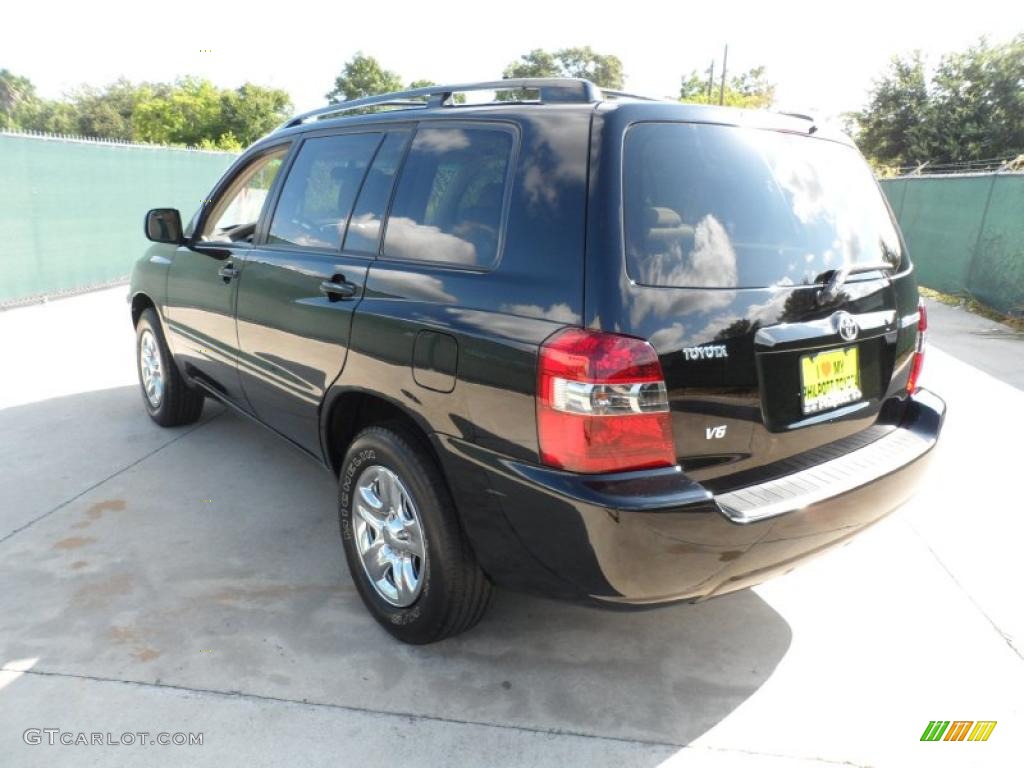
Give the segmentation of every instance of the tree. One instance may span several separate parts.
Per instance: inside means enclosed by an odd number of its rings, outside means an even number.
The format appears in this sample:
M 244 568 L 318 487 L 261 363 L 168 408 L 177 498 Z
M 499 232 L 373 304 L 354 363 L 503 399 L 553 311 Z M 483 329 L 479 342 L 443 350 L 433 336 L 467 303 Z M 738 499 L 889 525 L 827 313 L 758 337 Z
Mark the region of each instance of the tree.
M 132 138 L 131 120 L 137 101 L 137 87 L 123 79 L 102 88 L 81 86 L 60 100 L 49 100 L 37 98 L 33 85 L 25 78 L 9 77 L 10 73 L 4 70 L 0 72 L 0 99 L 7 125 L 46 132 L 74 134 L 128 140 Z
M 556 57 L 556 54 L 548 52 L 542 49 L 535 49 L 521 56 L 519 60 L 509 64 L 503 72 L 503 79 L 509 79 L 544 77 L 554 77 L 567 76 Z
M 253 142 L 282 123 L 292 112 L 290 98 L 285 91 L 247 83 L 236 89 L 221 89 L 206 79 L 184 78 L 172 84 L 161 83 L 141 85 L 135 111 L 133 138 L 154 143 L 180 144 L 236 151 Z
M 877 164 L 900 165 L 920 157 L 926 157 L 929 152 L 928 126 L 929 96 L 923 60 L 919 50 L 904 58 L 895 56 L 891 59 L 888 72 L 874 83 L 868 106 L 854 117 L 855 130 L 861 150 Z
M 70 99 L 74 115 L 75 128 L 73 132 L 82 135 L 123 140 L 131 140 L 133 136 L 132 120 L 139 101 L 140 88 L 125 79 L 121 79 L 102 89 L 83 85 L 71 94 Z
M 614 90 L 621 90 L 624 86 L 624 75 L 622 62 L 617 56 L 598 54 L 590 46 L 562 49 L 556 53 L 556 58 L 567 76 L 587 79 L 602 87 Z
M 222 89 L 205 79 L 183 78 L 173 83 L 133 83 L 122 79 L 104 87 L 81 86 L 59 100 L 38 99 L 29 81 L 11 75 L 5 70 L 0 72 L 0 105 L 3 109 L 4 125 L 45 132 L 176 145 L 189 145 L 238 151 L 284 121 L 291 111 L 290 99 L 285 91 L 247 83 L 236 89 Z
M 727 79 L 724 90 L 723 105 L 750 109 L 767 108 L 774 104 L 775 85 L 767 80 L 765 67 L 758 66 Z M 680 101 L 691 103 L 710 104 L 719 104 L 721 84 L 720 79 L 716 79 L 712 84 L 710 95 L 708 89 L 708 77 L 695 70 L 681 80 Z
M 905 57 L 894 57 L 882 77 L 874 81 L 867 105 L 860 111 L 848 115 L 848 123 L 861 149 L 876 166 L 908 166 L 928 162 L 934 165 L 972 162 L 1013 157 L 1024 152 L 1024 33 L 1002 45 L 992 46 L 984 39 L 962 51 L 942 56 L 929 79 L 926 64 L 919 51 Z
M 965 51 L 943 56 L 931 81 L 929 112 L 926 119 L 928 125 L 929 157 L 933 162 L 956 162 L 985 160 L 1024 153 L 1024 33 L 1006 44 L 992 47 L 983 39 Z
M 161 144 L 197 145 L 205 139 L 216 142 L 228 130 L 223 122 L 220 91 L 211 81 L 186 76 L 171 84 L 144 85 L 141 90 L 140 100 L 134 115 L 134 138 L 139 141 Z
M 18 114 L 36 100 L 35 89 L 32 83 L 25 77 L 16 75 L 6 69 L 0 69 L 0 127 L 7 129 L 14 129 L 19 128 Z
M 78 127 L 77 113 L 73 105 L 65 101 L 47 100 L 33 100 L 24 107 L 19 118 L 20 128 L 57 134 L 79 134 Z
M 232 150 L 238 150 L 264 135 L 285 120 L 292 110 L 287 92 L 247 83 L 234 90 L 220 89 L 206 79 L 184 78 L 173 84 L 154 84 L 142 86 L 134 117 L 134 136 L 136 140 L 154 143 L 191 145 Z
M 292 110 L 291 102 L 287 92 L 250 83 L 246 83 L 234 90 L 222 92 L 221 97 L 222 124 L 220 128 L 225 136 L 229 134 L 242 146 L 247 146 L 275 128 L 288 118 Z
M 383 69 L 374 57 L 365 55 L 360 51 L 355 54 L 351 60 L 346 63 L 335 81 L 334 87 L 325 97 L 330 104 L 383 93 L 402 90 L 402 79 L 394 72 Z
M 588 79 L 602 87 L 615 90 L 623 88 L 624 77 L 622 61 L 616 56 L 609 54 L 598 54 L 590 46 L 567 48 L 552 52 L 541 49 L 534 49 L 506 67 L 503 73 L 504 79 L 542 77 L 575 77 Z

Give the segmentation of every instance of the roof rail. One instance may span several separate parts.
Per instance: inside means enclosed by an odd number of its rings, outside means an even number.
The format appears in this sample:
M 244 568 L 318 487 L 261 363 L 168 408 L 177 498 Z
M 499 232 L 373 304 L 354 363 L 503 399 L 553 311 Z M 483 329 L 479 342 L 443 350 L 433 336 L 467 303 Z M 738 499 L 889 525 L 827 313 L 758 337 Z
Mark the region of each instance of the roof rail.
M 633 99 L 647 101 L 661 101 L 663 100 L 656 97 L 652 97 L 615 90 L 601 88 L 602 93 L 615 99 Z
M 808 121 L 813 122 L 817 122 L 814 116 L 803 113 L 788 111 L 782 111 L 777 113 L 784 116 L 791 117 Z
M 540 103 L 591 103 L 603 101 L 602 90 L 588 80 L 572 78 L 517 78 L 485 82 L 451 85 L 436 85 L 366 97 L 333 104 L 294 116 L 275 130 L 281 130 L 299 125 L 310 120 L 369 107 L 384 106 L 395 106 L 405 108 L 418 108 L 448 106 L 453 104 L 453 94 L 476 91 L 529 89 L 538 91 Z M 605 91 L 613 95 L 618 92 Z

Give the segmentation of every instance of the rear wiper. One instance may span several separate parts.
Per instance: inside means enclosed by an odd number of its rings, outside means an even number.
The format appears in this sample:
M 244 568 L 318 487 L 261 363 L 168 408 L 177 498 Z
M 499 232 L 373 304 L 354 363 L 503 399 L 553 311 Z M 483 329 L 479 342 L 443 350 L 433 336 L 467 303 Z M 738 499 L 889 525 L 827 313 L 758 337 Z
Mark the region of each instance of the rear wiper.
M 850 265 L 839 269 L 826 271 L 817 277 L 816 281 L 828 279 L 825 287 L 819 290 L 817 296 L 819 304 L 825 304 L 835 300 L 838 296 L 841 288 L 848 278 L 852 275 L 876 271 L 892 272 L 896 269 L 890 262 L 877 262 Z

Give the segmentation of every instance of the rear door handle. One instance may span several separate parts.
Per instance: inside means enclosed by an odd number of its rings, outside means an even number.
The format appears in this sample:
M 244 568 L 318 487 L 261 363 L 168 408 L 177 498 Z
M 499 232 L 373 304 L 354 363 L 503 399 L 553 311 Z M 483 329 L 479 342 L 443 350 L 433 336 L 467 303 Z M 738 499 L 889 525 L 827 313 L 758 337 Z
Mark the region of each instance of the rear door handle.
M 239 276 L 240 271 L 230 263 L 227 263 L 218 270 L 218 275 L 223 278 L 225 282 L 230 282 L 230 280 Z
M 356 284 L 346 281 L 343 276 L 337 275 L 331 280 L 325 280 L 320 283 L 320 292 L 326 296 L 332 301 L 353 298 L 356 294 L 359 288 Z

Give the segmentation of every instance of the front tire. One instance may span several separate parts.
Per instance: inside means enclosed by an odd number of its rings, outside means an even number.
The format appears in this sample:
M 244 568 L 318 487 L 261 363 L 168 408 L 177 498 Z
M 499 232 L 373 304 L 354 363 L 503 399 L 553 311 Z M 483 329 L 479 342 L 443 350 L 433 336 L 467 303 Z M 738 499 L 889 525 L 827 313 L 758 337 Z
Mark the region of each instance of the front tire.
M 136 348 L 137 368 L 143 402 L 149 416 L 158 424 L 165 427 L 179 426 L 192 423 L 199 419 L 203 409 L 204 397 L 202 393 L 189 387 L 175 365 L 163 334 L 158 317 L 151 307 L 142 312 L 136 327 Z
M 477 562 L 455 515 L 454 504 L 433 458 L 414 434 L 400 425 L 371 426 L 359 433 L 346 453 L 339 479 L 339 517 L 343 546 L 351 575 L 364 604 L 376 620 L 397 639 L 412 644 L 431 643 L 467 630 L 482 618 L 491 596 L 491 584 Z

